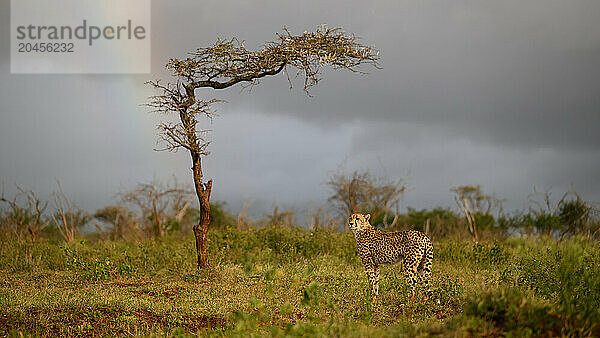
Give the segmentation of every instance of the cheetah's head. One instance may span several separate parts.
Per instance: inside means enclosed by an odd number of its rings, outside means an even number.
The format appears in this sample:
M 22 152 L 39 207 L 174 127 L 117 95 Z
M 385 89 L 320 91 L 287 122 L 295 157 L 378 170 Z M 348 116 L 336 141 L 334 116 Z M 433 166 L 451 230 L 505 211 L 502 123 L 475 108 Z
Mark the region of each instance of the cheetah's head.
M 355 232 L 370 228 L 372 227 L 369 221 L 371 215 L 369 214 L 364 215 L 359 213 L 355 213 L 350 216 L 348 220 L 348 224 L 350 228 L 353 232 Z

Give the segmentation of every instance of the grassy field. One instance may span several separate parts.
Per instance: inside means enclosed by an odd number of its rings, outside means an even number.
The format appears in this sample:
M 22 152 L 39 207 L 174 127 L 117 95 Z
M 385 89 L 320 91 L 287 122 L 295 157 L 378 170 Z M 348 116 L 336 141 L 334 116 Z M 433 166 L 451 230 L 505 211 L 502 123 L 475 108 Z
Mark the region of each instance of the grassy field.
M 195 251 L 193 238 L 174 237 L 130 243 L 119 241 L 80 241 L 68 245 L 58 241 L 22 242 L 4 241 L 0 247 L 0 335 L 83 335 L 87 336 L 118 335 L 223 335 L 396 336 L 443 335 L 454 336 L 487 335 L 600 336 L 600 244 L 577 237 L 558 242 L 545 237 L 519 238 L 475 244 L 468 241 L 434 239 L 435 253 L 432 287 L 440 305 L 431 301 L 410 303 L 406 284 L 399 265 L 382 267 L 379 302 L 371 304 L 367 278 L 358 259 L 352 234 L 323 230 L 307 231 L 274 227 L 240 232 L 233 230 L 212 231 L 210 238 L 212 270 L 197 272 L 194 265 Z

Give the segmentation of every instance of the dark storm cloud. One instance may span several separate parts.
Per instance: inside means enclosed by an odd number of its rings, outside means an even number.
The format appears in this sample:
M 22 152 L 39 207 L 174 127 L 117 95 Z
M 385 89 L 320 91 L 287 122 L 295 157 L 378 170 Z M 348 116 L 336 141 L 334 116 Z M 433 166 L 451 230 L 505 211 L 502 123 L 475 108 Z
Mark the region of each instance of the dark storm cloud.
M 229 201 L 234 210 L 245 199 L 255 200 L 255 207 L 265 210 L 275 203 L 303 207 L 310 201 L 322 202 L 328 195 L 322 181 L 345 160 L 347 170 L 368 169 L 396 178 L 404 176 L 415 189 L 406 195 L 405 205 L 425 206 L 451 205 L 450 185 L 482 184 L 488 192 L 511 199 L 514 207 L 520 207 L 533 186 L 566 190 L 572 185 L 589 199 L 600 200 L 600 187 L 597 180 L 600 116 L 600 28 L 597 18 L 600 1 L 375 1 L 243 2 L 182 0 L 152 2 L 152 74 L 145 76 L 9 75 L 9 0 L 0 0 L 0 104 L 2 120 L 0 127 L 0 181 L 30 184 L 32 188 L 51 191 L 56 177 L 90 210 L 108 202 L 120 186 L 175 174 L 184 181 L 189 178 L 187 154 L 152 153 L 157 118 L 138 105 L 151 93 L 142 82 L 167 76 L 162 68 L 170 57 L 181 57 L 195 48 L 212 44 L 216 38 L 239 37 L 250 48 L 259 48 L 285 26 L 295 33 L 314 29 L 322 23 L 346 28 L 380 49 L 382 70 L 367 69 L 367 76 L 325 70 L 324 78 L 309 99 L 299 85 L 290 92 L 284 75 L 265 80 L 249 94 L 236 88 L 225 91 L 206 90 L 198 94 L 228 100 L 217 108 L 221 116 L 213 121 L 212 154 L 205 162 L 207 174 L 216 181 L 215 198 Z
M 367 43 L 376 45 L 381 51 L 383 70 L 364 69 L 371 73 L 366 76 L 328 72 L 318 88 L 314 90 L 315 98 L 309 99 L 298 89 L 289 93 L 282 75 L 255 88 L 252 97 L 239 97 L 238 92 L 220 93 L 236 108 L 248 107 L 274 114 L 288 114 L 320 124 L 332 124 L 350 120 L 369 121 L 422 122 L 459 128 L 482 141 L 518 147 L 599 147 L 600 139 L 595 130 L 600 123 L 600 28 L 595 15 L 600 9 L 598 2 L 535 1 L 524 4 L 518 1 L 488 2 L 376 2 L 356 1 L 343 6 L 336 2 L 292 3 L 252 3 L 234 6 L 226 2 L 204 2 L 196 7 L 190 2 L 176 6 L 160 2 L 154 5 L 156 40 L 170 43 L 168 48 L 162 49 L 154 59 L 158 68 L 175 51 L 189 51 L 194 46 L 204 46 L 214 41 L 214 37 L 237 37 L 246 40 L 248 46 L 259 48 L 263 42 L 274 38 L 273 32 L 286 25 L 296 32 L 315 27 L 322 22 L 344 27 L 362 36 Z M 195 22 L 202 22 L 203 30 L 194 30 Z M 187 38 L 168 39 L 179 35 Z M 198 20 L 187 20 L 194 15 Z M 223 16 L 213 13 L 229 13 Z

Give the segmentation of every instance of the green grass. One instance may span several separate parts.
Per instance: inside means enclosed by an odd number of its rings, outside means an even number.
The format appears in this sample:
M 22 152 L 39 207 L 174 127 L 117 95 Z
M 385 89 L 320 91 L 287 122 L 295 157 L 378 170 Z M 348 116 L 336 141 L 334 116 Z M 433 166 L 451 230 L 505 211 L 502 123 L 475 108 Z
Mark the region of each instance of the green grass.
M 309 232 L 298 229 L 269 228 L 242 232 L 233 230 L 213 231 L 210 236 L 211 270 L 197 272 L 194 265 L 195 251 L 193 239 L 172 237 L 135 243 L 102 241 L 92 243 L 84 241 L 68 245 L 60 242 L 44 241 L 36 243 L 7 241 L 0 244 L 0 335 L 31 334 L 45 336 L 68 335 L 218 335 L 330 336 L 511 335 L 599 335 L 600 281 L 600 246 L 595 242 L 574 238 L 559 243 L 547 238 L 514 239 L 476 244 L 449 239 L 436 242 L 432 286 L 440 304 L 432 301 L 409 303 L 407 286 L 399 266 L 383 266 L 381 271 L 380 298 L 377 304 L 371 304 L 367 279 L 357 255 L 352 235 L 321 230 Z

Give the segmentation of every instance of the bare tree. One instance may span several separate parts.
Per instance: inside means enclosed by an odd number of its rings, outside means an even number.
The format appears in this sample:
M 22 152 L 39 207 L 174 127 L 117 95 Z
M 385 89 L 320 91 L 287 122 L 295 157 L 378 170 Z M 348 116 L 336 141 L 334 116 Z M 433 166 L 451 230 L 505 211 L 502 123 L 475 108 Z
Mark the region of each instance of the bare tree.
M 339 171 L 334 173 L 326 183 L 333 194 L 329 197 L 329 201 L 332 203 L 339 213 L 345 217 L 353 213 L 367 209 L 370 201 L 368 196 L 369 186 L 372 182 L 369 172 L 364 172 L 360 173 L 356 171 L 351 176 L 347 176 L 344 172 Z
M 394 181 L 384 177 L 375 177 L 368 171 L 359 172 L 355 170 L 350 177 L 341 171 L 332 174 L 326 183 L 332 193 L 329 198 L 329 200 L 339 212 L 341 216 L 346 217 L 355 212 L 368 211 L 373 214 L 373 218 L 383 215 L 383 221 L 386 226 L 394 226 L 398 218 L 398 202 L 401 195 L 407 191 L 407 186 L 402 180 Z M 395 217 L 392 224 L 387 224 L 388 214 L 391 210 L 392 205 L 396 205 Z
M 139 184 L 132 190 L 122 194 L 121 198 L 124 203 L 133 205 L 139 209 L 141 213 L 142 222 L 149 222 L 148 230 L 156 237 L 162 237 L 167 229 L 164 222 L 168 216 L 180 221 L 191 204 L 191 191 L 182 187 L 175 180 L 165 185 L 157 182 L 146 184 Z
M 64 240 L 71 243 L 75 238 L 77 230 L 89 220 L 89 216 L 81 210 L 73 206 L 70 200 L 62 190 L 61 184 L 57 182 L 58 189 L 54 194 L 53 203 L 54 201 L 55 212 L 51 216 L 54 223 Z
M 346 33 L 340 28 L 329 29 L 324 25 L 314 32 L 305 32 L 300 35 L 294 35 L 286 29 L 278 34 L 275 41 L 266 43 L 264 47 L 257 51 L 247 50 L 243 42 L 236 39 L 226 40 L 218 39 L 211 47 L 199 48 L 184 59 L 173 58 L 165 66 L 177 80 L 164 84 L 158 80 L 147 83 L 160 93 L 151 97 L 148 104 L 155 112 L 177 116 L 178 122 L 162 123 L 158 126 L 160 138 L 164 145 L 163 150 L 174 151 L 183 147 L 190 153 L 195 190 L 200 207 L 200 220 L 193 228 L 196 239 L 197 257 L 198 268 L 209 268 L 208 257 L 207 234 L 210 222 L 210 200 L 212 185 L 212 180 L 205 181 L 201 164 L 202 157 L 208 155 L 207 148 L 209 144 L 204 137 L 206 131 L 199 127 L 199 117 L 213 118 L 214 112 L 210 107 L 219 100 L 203 100 L 196 97 L 196 89 L 202 88 L 225 89 L 240 83 L 249 87 L 257 85 L 262 78 L 276 75 L 283 72 L 288 76 L 288 83 L 292 85 L 288 71 L 293 68 L 297 71 L 296 75 L 304 77 L 304 91 L 309 95 L 309 90 L 319 82 L 322 67 L 328 65 L 336 69 L 342 69 L 359 72 L 359 66 L 366 64 L 377 66 L 378 52 L 373 48 L 360 44 L 358 37 Z
M 48 201 L 41 201 L 32 190 L 25 190 L 18 186 L 16 186 L 18 193 L 11 199 L 6 198 L 4 194 L 4 187 L 3 185 L 0 201 L 5 203 L 9 206 L 9 210 L 6 214 L 12 233 L 18 238 L 22 238 L 25 231 L 29 233 L 33 241 L 37 241 L 39 232 L 45 228 L 49 224 L 49 220 L 43 220 L 43 214 L 48 206 Z

